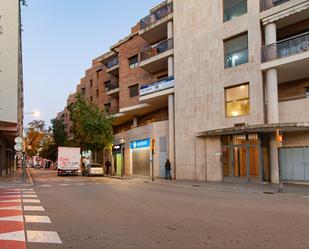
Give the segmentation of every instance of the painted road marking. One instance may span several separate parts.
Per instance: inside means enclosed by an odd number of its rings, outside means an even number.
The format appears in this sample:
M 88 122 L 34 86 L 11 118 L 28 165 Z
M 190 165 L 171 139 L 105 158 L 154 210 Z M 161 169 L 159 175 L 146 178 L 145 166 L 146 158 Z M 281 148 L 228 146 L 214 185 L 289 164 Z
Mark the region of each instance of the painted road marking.
M 72 184 L 59 184 L 59 186 L 70 186 Z
M 26 203 L 40 203 L 40 200 L 36 199 L 23 199 L 23 202 Z
M 12 198 L 21 198 L 21 195 L 2 195 L 1 198 L 9 198 L 7 197 Z
M 41 206 L 24 206 L 24 211 L 45 211 L 45 209 Z
M 0 207 L 0 211 L 3 210 L 20 210 L 21 212 L 22 208 L 21 206 L 12 206 L 10 207 Z
M 9 200 L 0 200 L 0 203 L 10 203 L 8 202 L 13 203 L 17 203 L 21 202 L 21 199 L 11 199 Z
M 77 183 L 74 185 L 77 185 L 82 186 L 86 184 L 84 183 Z
M 23 194 L 35 194 L 35 192 L 33 191 L 26 191 L 28 192 L 23 192 Z
M 57 232 L 49 231 L 27 231 L 27 238 L 28 242 L 45 243 L 51 243 L 58 244 L 62 244 L 62 242 Z
M 4 217 L 0 217 L 0 221 L 16 221 L 23 222 L 23 216 L 21 215 L 17 216 L 12 216 Z
M 35 189 L 31 188 L 24 188 L 20 190 L 24 191 L 33 191 Z
M 51 223 L 51 221 L 49 217 L 48 216 L 44 216 L 28 215 L 24 215 L 25 219 L 25 222 L 32 223 Z
M 38 196 L 34 194 L 23 194 L 23 198 L 37 198 Z
M 17 241 L 25 241 L 25 235 L 24 231 L 16 231 L 12 232 L 4 233 L 0 234 L 0 240 L 4 240 Z
M 51 187 L 53 185 L 47 184 L 44 184 L 40 186 L 44 187 Z

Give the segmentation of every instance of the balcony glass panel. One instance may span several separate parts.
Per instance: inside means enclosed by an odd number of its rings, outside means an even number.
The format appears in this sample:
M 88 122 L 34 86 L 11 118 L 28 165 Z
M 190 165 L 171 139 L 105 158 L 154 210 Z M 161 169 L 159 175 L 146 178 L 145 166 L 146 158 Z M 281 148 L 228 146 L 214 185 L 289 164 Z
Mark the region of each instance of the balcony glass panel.
M 152 24 L 156 22 L 173 12 L 173 3 L 169 3 L 161 8 L 155 12 L 147 16 L 140 21 L 140 28 L 143 29 Z
M 224 42 L 225 60 L 225 68 L 228 68 L 240 65 L 248 62 L 248 38 L 247 34 L 231 39 Z
M 307 32 L 302 34 L 292 37 L 264 47 L 262 47 L 262 62 L 266 62 L 285 57 L 293 55 L 300 53 L 309 51 L 309 32 Z
M 247 0 L 224 0 L 224 21 L 232 20 L 233 19 L 246 13 L 247 13 Z
M 260 0 L 260 10 L 263 11 L 271 8 L 286 2 L 290 0 Z
M 106 67 L 109 69 L 119 64 L 119 57 L 114 57 L 114 58 L 110 60 L 106 63 Z
M 148 59 L 157 55 L 165 52 L 173 48 L 173 39 L 170 39 L 163 41 L 153 46 L 145 48 L 141 53 L 141 59 L 142 61 Z
M 174 76 L 171 76 L 161 80 L 154 83 L 142 85 L 140 88 L 140 96 L 142 96 L 156 92 L 171 88 L 174 86 Z

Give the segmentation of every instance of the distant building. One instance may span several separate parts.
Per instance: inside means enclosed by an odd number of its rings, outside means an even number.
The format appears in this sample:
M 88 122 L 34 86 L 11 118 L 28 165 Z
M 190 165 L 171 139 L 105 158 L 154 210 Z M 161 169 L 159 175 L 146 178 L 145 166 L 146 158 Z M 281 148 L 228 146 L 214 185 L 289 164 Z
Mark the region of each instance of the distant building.
M 14 150 L 14 138 L 19 135 L 22 135 L 23 117 L 23 91 L 22 68 L 21 41 L 20 3 L 19 0 L 1 0 L 0 9 L 0 177 L 13 171 L 15 151 Z

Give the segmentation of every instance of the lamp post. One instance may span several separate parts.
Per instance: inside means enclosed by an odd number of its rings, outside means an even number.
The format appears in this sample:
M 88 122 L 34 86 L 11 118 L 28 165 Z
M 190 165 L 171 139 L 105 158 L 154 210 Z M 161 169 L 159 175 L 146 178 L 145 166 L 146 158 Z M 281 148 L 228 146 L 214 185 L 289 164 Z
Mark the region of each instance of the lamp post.
M 119 144 L 120 142 L 121 148 L 122 158 L 121 177 L 122 178 L 124 177 L 124 173 L 125 161 L 125 141 L 124 139 L 120 139 Z

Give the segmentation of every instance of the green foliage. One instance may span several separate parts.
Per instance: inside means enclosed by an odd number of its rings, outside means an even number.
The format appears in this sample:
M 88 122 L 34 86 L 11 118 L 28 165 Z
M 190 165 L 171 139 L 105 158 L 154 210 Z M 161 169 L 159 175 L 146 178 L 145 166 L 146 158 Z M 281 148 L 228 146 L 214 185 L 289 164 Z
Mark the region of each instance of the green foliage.
M 74 141 L 82 150 L 90 150 L 95 152 L 110 146 L 113 141 L 112 124 L 113 118 L 104 111 L 100 111 L 99 108 L 91 103 L 86 102 L 82 95 L 77 95 L 77 102 L 67 107 L 70 113 L 71 120 L 73 124 L 72 129 L 73 129 Z
M 65 127 L 63 120 L 56 119 L 52 119 L 54 120 L 51 120 L 52 125 L 51 130 L 52 128 L 54 142 L 59 148 L 59 146 L 63 146 L 66 144 L 67 138 L 66 134 Z

